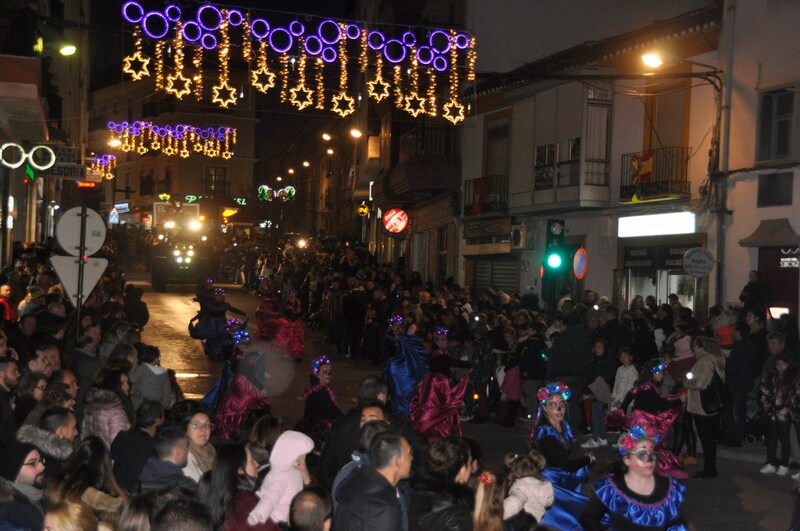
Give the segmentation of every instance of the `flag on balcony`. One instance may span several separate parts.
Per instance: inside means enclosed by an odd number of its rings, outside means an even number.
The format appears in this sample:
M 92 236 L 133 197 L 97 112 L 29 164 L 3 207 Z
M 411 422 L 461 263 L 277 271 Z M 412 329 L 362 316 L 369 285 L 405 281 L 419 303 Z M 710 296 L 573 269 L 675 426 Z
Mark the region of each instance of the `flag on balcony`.
M 633 181 L 637 185 L 651 180 L 653 169 L 654 150 L 637 153 L 632 156 L 632 171 Z
M 486 180 L 485 176 L 474 180 L 472 208 L 472 214 L 477 215 L 482 213 L 486 194 Z

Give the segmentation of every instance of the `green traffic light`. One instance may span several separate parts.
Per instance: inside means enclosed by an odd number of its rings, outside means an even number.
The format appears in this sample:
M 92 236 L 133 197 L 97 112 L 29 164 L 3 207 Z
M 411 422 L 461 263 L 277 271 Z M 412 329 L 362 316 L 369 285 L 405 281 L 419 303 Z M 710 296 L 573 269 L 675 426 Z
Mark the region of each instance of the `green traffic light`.
M 555 269 L 561 267 L 562 263 L 562 257 L 557 253 L 551 253 L 547 258 L 547 264 L 550 268 Z

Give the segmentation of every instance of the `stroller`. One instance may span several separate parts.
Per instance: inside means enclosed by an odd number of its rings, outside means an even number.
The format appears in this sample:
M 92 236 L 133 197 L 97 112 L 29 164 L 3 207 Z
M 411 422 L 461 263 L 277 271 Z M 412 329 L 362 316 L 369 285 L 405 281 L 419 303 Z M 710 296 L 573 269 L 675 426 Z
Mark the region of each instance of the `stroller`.
M 745 434 L 744 441 L 748 444 L 753 444 L 764 439 L 766 435 L 767 423 L 767 418 L 760 408 L 756 407 L 754 413 L 750 414 L 750 407 L 748 407 L 748 413 L 745 422 Z

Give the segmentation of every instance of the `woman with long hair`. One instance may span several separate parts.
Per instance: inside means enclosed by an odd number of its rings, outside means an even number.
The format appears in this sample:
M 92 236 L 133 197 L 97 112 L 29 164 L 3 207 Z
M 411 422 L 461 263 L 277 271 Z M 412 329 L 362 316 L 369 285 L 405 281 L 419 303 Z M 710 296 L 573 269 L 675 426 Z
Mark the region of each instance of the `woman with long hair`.
M 141 341 L 141 335 L 138 328 L 135 324 L 122 320 L 118 320 L 108 330 L 103 337 L 98 349 L 98 353 L 101 358 L 105 358 L 109 356 L 116 346 L 121 343 L 125 343 L 132 345 Z
M 697 479 L 712 479 L 717 477 L 716 460 L 716 442 L 719 430 L 719 419 L 720 411 L 705 411 L 700 392 L 706 390 L 714 383 L 715 375 L 724 386 L 725 371 L 725 359 L 718 344 L 715 340 L 705 336 L 697 336 L 692 341 L 692 349 L 697 359 L 691 370 L 686 376 L 684 387 L 689 390 L 687 396 L 687 412 L 691 414 L 701 443 L 704 457 L 703 469 L 693 476 Z
M 500 473 L 490 468 L 484 468 L 482 473 L 477 476 L 475 483 L 475 504 L 473 512 L 473 531 L 503 531 L 504 527 L 503 514 L 504 490 L 504 483 Z
M 101 520 L 115 524 L 127 499 L 125 491 L 119 486 L 114 478 L 110 454 L 102 440 L 97 437 L 91 436 L 83 440 L 64 465 L 60 473 L 46 486 L 43 496 L 43 505 L 47 508 L 54 506 L 61 500 L 80 501 L 89 506 Z
M 316 420 L 321 420 L 329 430 L 335 420 L 342 416 L 335 394 L 330 386 L 333 376 L 333 370 L 331 361 L 328 357 L 323 355 L 315 359 L 312 363 L 312 371 L 310 377 L 310 384 L 303 396 L 305 403 L 305 407 L 303 419 L 306 424 Z
M 30 412 L 41 402 L 44 391 L 47 385 L 47 376 L 39 372 L 29 372 L 20 378 L 15 393 L 14 410 L 14 414 L 17 426 L 21 426 L 24 422 Z
M 635 425 L 623 434 L 619 441 L 619 459 L 612 465 L 610 474 L 595 483 L 590 499 L 580 518 L 580 523 L 586 531 L 596 531 L 608 529 L 645 529 L 677 531 L 684 531 L 688 529 L 682 513 L 685 485 L 674 478 L 658 475 L 656 470 L 658 435 L 659 429 L 649 425 Z
M 91 507 L 80 501 L 61 500 L 57 502 L 46 511 L 44 521 L 44 531 L 95 531 L 109 530 L 113 529 L 104 522 L 98 520 Z
M 215 447 L 211 443 L 211 434 L 213 429 L 213 425 L 210 418 L 205 412 L 197 411 L 185 421 L 186 432 L 189 443 L 187 463 L 183 470 L 184 475 L 198 482 L 204 473 L 210 471 L 213 465 L 216 453 Z
M 83 422 L 82 433 L 99 436 L 108 449 L 118 433 L 130 429 L 135 421 L 134 411 L 130 396 L 130 384 L 127 372 L 117 368 L 100 372 L 96 378 L 94 383 L 88 394 L 86 412 Z
M 210 472 L 203 475 L 198 487 L 198 499 L 209 508 L 214 518 L 215 526 L 221 526 L 223 530 L 250 529 L 266 529 L 266 523 L 251 527 L 247 523 L 247 517 L 258 501 L 254 492 L 256 487 L 257 465 L 249 449 L 241 443 L 232 443 L 222 447 L 217 454 Z

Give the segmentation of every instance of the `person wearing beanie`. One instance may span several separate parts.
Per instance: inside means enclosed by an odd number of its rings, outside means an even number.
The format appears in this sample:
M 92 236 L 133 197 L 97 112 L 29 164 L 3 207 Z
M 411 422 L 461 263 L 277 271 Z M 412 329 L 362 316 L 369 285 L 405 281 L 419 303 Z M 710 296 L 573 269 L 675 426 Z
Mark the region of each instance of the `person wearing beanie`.
M 42 489 L 45 481 L 44 470 L 44 460 L 34 445 L 26 443 L 11 443 L 0 448 L 0 522 L 11 523 L 15 529 L 42 529 L 44 520 L 43 512 L 41 507 Z
M 45 308 L 45 302 L 46 292 L 40 286 L 29 286 L 27 296 L 19 303 L 18 310 L 18 315 L 20 316 L 36 314 L 37 313 Z

